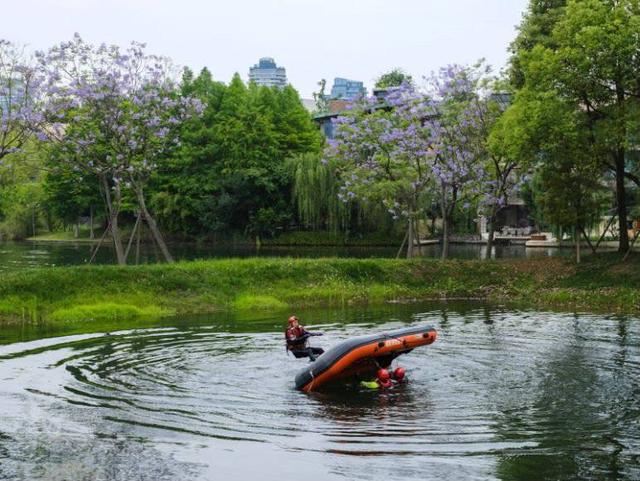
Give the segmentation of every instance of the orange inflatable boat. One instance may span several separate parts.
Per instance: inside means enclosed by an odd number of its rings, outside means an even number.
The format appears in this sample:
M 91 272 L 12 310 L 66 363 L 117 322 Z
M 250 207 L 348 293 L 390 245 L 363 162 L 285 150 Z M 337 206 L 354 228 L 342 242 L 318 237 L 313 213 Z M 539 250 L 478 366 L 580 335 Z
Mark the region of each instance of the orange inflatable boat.
M 322 386 L 338 381 L 361 376 L 373 376 L 380 367 L 387 368 L 397 356 L 410 352 L 415 348 L 433 343 L 437 336 L 435 329 L 429 326 L 412 327 L 386 332 L 352 338 L 341 343 L 328 350 L 315 361 L 304 368 L 296 375 L 295 384 L 297 389 L 307 392 L 315 391 Z

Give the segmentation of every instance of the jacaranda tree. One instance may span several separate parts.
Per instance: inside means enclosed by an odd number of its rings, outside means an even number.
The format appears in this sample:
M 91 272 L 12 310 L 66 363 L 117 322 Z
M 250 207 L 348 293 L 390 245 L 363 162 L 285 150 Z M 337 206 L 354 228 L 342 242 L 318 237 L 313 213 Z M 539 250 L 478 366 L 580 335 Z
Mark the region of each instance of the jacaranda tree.
M 480 85 L 481 77 L 477 68 L 450 66 L 429 77 L 427 92 L 421 92 L 408 83 L 390 90 L 382 102 L 375 97 L 358 100 L 347 113 L 336 120 L 336 134 L 325 155 L 337 165 L 342 179 L 342 197 L 346 200 L 357 197 L 363 201 L 382 201 L 395 218 L 407 218 L 408 257 L 412 257 L 416 231 L 416 222 L 435 201 L 440 207 L 443 227 L 442 256 L 447 258 L 453 214 L 457 206 L 469 197 L 480 195 L 485 177 L 484 160 L 486 156 L 485 142 L 480 142 L 476 133 L 484 110 L 479 108 Z
M 412 257 L 416 238 L 416 221 L 420 216 L 426 203 L 423 198 L 428 192 L 432 180 L 429 133 L 422 125 L 422 120 L 431 114 L 428 102 L 412 85 L 406 84 L 391 91 L 382 104 L 376 97 L 362 98 L 355 102 L 347 112 L 335 120 L 335 138 L 331 140 L 325 152 L 326 162 L 335 165 L 340 179 L 339 198 L 346 202 L 357 198 L 361 203 L 382 202 L 395 219 L 406 218 L 407 232 L 405 238 L 408 242 L 407 257 Z
M 42 115 L 35 107 L 35 99 L 39 96 L 40 78 L 24 53 L 21 48 L 5 40 L 0 39 L 0 166 L 3 158 L 12 153 L 20 150 L 28 140 L 33 128 L 42 122 Z
M 95 46 L 84 42 L 77 33 L 71 41 L 65 42 L 37 55 L 45 93 L 42 104 L 47 124 L 39 132 L 39 139 L 56 143 L 57 158 L 73 170 L 97 179 L 108 215 L 108 230 L 111 234 L 119 264 L 126 263 L 127 252 L 124 248 L 118 225 L 118 217 L 123 207 L 123 195 L 129 191 L 137 203 L 138 223 L 146 222 L 166 261 L 171 262 L 172 258 L 155 220 L 147 207 L 145 196 L 145 188 L 153 172 L 179 142 L 179 126 L 185 118 L 198 114 L 201 109 L 200 102 L 180 94 L 175 83 L 175 70 L 167 59 L 147 54 L 144 44 L 132 43 L 125 51 L 114 45 Z

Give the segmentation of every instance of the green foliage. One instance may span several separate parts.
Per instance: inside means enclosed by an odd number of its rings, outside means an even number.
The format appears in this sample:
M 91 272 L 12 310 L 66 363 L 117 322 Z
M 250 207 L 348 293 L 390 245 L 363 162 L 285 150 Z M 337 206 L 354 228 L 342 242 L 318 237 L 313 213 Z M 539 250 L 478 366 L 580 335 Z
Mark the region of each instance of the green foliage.
M 302 223 L 314 229 L 327 229 L 335 231 L 344 229 L 350 223 L 350 206 L 338 199 L 339 185 L 335 167 L 329 163 L 324 163 L 319 153 L 305 153 L 292 157 L 289 162 L 293 180 L 293 195 L 295 199 L 299 217 Z
M 25 149 L 21 152 L 10 154 L 3 159 L 3 164 L 0 169 L 0 238 L 21 239 L 28 237 L 34 234 L 33 230 L 47 223 L 49 212 L 42 181 L 42 172 L 43 156 L 38 143 L 31 141 L 25 145 Z
M 154 180 L 152 200 L 161 222 L 172 231 L 195 235 L 203 235 L 226 230 L 244 231 L 254 235 L 271 236 L 277 228 L 288 224 L 293 215 L 291 200 L 291 173 L 286 160 L 293 155 L 319 151 L 322 137 L 301 102 L 296 91 L 290 85 L 282 89 L 245 85 L 236 73 L 229 86 L 213 80 L 210 73 L 205 69 L 196 78 L 189 70 L 184 75 L 182 85 L 183 93 L 196 96 L 207 106 L 201 119 L 192 119 L 183 126 L 182 145 L 176 155 Z
M 99 214 L 104 211 L 102 206 L 104 202 L 100 194 L 98 179 L 94 176 L 83 175 L 79 172 L 73 170 L 69 165 L 62 161 L 63 155 L 55 145 L 47 150 L 47 157 L 45 162 L 46 172 L 43 186 L 51 213 L 65 224 L 75 223 L 80 216 L 88 216 L 92 206 Z
M 616 201 L 620 235 L 620 250 L 627 249 L 626 222 L 628 197 L 625 182 L 628 178 L 640 187 L 638 165 L 628 153 L 637 144 L 640 121 L 640 85 L 637 80 L 639 64 L 640 39 L 637 34 L 640 28 L 640 3 L 636 0 L 607 1 L 597 0 L 542 1 L 531 0 L 529 13 L 525 18 L 513 47 L 514 51 L 512 81 L 520 88 L 515 103 L 505 115 L 502 130 L 512 153 L 525 157 L 536 163 L 539 169 L 537 175 L 542 191 L 533 194 L 544 206 L 545 218 L 559 226 L 583 224 L 595 215 L 601 202 L 599 191 L 607 178 L 606 171 L 610 171 L 616 179 Z
M 375 86 L 376 89 L 383 89 L 392 87 L 396 87 L 400 86 L 405 83 L 413 85 L 414 82 L 412 76 L 406 73 L 402 68 L 396 68 L 392 70 L 381 75 L 376 79 Z
M 541 45 L 545 47 L 554 48 L 555 44 L 552 35 L 553 30 L 564 11 L 567 0 L 530 0 L 528 9 L 518 30 L 518 35 L 510 46 L 511 55 L 510 62 L 510 79 L 513 86 L 519 88 L 523 87 L 525 80 L 525 75 L 523 63 L 525 57 L 534 47 Z
M 541 92 L 525 88 L 518 92 L 515 101 L 498 123 L 490 141 L 505 147 L 507 155 L 519 158 L 532 167 L 534 174 L 529 184 L 533 205 L 540 209 L 539 215 L 554 226 L 562 228 L 584 227 L 594 223 L 602 212 L 604 188 L 601 168 L 595 151 L 588 136 L 588 128 L 582 123 L 583 117 L 575 111 L 572 105 L 551 91 Z

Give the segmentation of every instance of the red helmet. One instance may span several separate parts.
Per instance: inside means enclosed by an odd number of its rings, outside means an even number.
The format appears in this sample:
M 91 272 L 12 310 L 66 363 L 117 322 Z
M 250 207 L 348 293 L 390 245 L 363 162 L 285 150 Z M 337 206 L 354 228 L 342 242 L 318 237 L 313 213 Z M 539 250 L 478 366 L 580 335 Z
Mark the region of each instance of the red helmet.
M 292 315 L 294 316 L 289 317 L 288 322 L 289 325 L 293 325 L 292 324 L 299 321 L 297 317 L 298 316 Z
M 381 381 L 386 381 L 390 379 L 390 375 L 387 369 L 382 368 L 378 370 L 377 374 L 377 378 Z
M 394 377 L 397 381 L 401 381 L 404 379 L 405 375 L 405 369 L 402 367 L 397 367 L 394 372 Z

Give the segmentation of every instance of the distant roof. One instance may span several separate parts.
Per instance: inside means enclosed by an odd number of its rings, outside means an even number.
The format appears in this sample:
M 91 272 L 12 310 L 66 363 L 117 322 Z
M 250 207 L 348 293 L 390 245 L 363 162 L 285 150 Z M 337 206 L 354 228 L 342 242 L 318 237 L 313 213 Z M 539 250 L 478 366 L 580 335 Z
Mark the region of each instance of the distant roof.
M 336 99 L 328 99 L 328 111 L 319 112 L 314 115 L 314 119 L 320 119 L 327 118 L 336 117 L 346 110 L 348 105 L 352 103 L 352 100 Z
M 314 99 L 302 98 L 301 101 L 303 105 L 308 111 L 312 113 L 316 111 L 317 109 L 316 105 L 316 101 Z

